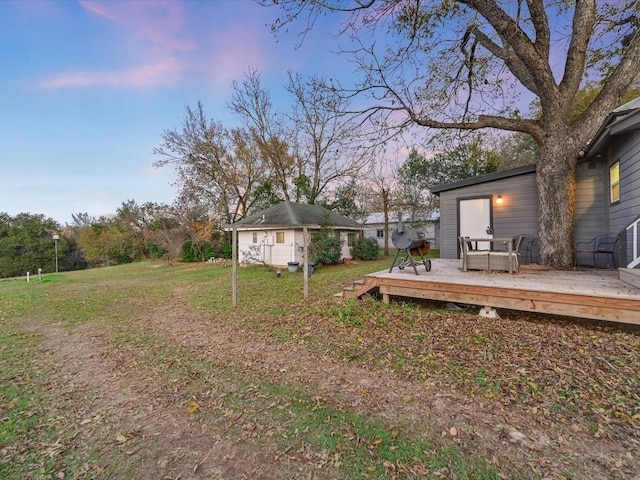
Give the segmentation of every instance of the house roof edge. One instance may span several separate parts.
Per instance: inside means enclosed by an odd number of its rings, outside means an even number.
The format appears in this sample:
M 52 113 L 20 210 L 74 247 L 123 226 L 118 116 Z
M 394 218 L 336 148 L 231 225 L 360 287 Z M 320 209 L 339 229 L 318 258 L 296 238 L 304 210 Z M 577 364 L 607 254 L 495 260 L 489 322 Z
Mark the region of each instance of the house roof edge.
M 438 195 L 442 192 L 464 187 L 475 185 L 526 174 L 533 173 L 536 171 L 536 164 L 531 164 L 506 170 L 485 174 L 454 182 L 434 186 L 429 189 L 432 194 Z

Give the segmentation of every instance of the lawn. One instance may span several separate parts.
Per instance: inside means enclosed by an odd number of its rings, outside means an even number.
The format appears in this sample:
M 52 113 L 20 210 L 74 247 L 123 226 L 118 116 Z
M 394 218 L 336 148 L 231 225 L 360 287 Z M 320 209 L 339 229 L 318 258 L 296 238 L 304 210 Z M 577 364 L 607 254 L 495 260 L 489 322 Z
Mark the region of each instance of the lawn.
M 276 272 L 263 267 L 239 268 L 238 307 L 231 306 L 231 268 L 212 264 L 167 265 L 147 262 L 78 272 L 45 275 L 42 281 L 0 281 L 0 478 L 100 478 L 129 479 L 192 478 L 345 478 L 453 478 L 457 479 L 540 478 L 629 479 L 640 470 L 639 448 L 640 434 L 640 336 L 635 328 L 502 311 L 499 319 L 479 319 L 475 309 L 447 310 L 443 304 L 340 300 L 332 295 L 366 273 L 388 268 L 391 259 L 318 268 L 309 281 L 309 299 L 303 300 L 303 273 Z

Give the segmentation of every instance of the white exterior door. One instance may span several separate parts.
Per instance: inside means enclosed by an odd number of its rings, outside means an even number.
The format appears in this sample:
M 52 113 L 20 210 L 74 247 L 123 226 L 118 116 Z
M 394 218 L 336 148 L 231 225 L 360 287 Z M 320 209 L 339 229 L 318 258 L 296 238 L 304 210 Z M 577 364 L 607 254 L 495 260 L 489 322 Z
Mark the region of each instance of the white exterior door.
M 459 200 L 459 235 L 472 238 L 492 238 L 492 235 L 487 234 L 487 228 L 491 226 L 491 198 L 478 198 L 474 199 Z M 477 249 L 490 249 L 489 242 L 478 242 Z

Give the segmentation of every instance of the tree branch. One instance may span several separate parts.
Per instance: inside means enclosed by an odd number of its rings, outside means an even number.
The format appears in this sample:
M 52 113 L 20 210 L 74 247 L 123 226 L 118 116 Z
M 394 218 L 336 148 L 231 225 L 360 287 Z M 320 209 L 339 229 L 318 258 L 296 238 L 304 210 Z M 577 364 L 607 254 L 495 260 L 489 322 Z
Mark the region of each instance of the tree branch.
M 494 42 L 483 32 L 475 25 L 470 25 L 468 29 L 475 37 L 479 43 L 491 53 L 502 60 L 513 74 L 522 84 L 526 88 L 534 94 L 538 95 L 538 87 L 534 78 L 530 70 L 515 53 L 513 49 L 507 44 L 500 46 Z
M 427 118 L 421 118 L 416 116 L 412 113 L 408 111 L 411 121 L 421 126 L 438 129 L 448 129 L 477 130 L 487 128 L 493 128 L 510 131 L 527 133 L 531 135 L 535 138 L 539 138 L 542 132 L 538 120 L 520 119 L 514 119 L 497 116 L 487 115 L 479 115 L 475 121 L 453 122 L 445 122 Z
M 541 58 L 548 58 L 550 50 L 550 32 L 548 24 L 548 19 L 544 5 L 542 0 L 527 0 L 527 4 L 536 34 L 535 42 L 534 44 Z
M 573 20 L 571 41 L 568 47 L 564 75 L 559 87 L 559 97 L 556 101 L 561 102 L 564 106 L 563 111 L 567 111 L 571 104 L 575 95 L 579 88 L 583 76 L 587 53 L 588 44 L 593 32 L 595 26 L 596 12 L 595 0 L 583 0 L 576 3 Z
M 467 5 L 484 17 L 500 37 L 504 46 L 498 50 L 490 49 L 492 53 L 505 62 L 514 75 L 522 82 L 524 86 L 537 95 L 550 91 L 555 91 L 555 82 L 547 57 L 541 57 L 540 53 L 518 23 L 513 19 L 493 0 L 458 0 L 459 2 Z M 494 42 L 486 43 L 489 37 L 485 34 L 481 43 L 488 48 L 492 45 L 496 46 Z M 530 87 L 533 81 L 534 88 Z

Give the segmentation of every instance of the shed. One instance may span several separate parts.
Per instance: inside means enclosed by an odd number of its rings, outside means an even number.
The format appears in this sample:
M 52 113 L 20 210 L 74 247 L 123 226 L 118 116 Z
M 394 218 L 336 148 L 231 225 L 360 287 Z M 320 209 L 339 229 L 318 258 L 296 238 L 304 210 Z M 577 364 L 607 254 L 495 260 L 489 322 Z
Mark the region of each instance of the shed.
M 491 231 L 502 237 L 524 234 L 537 235 L 538 203 L 535 173 L 536 169 L 535 164 L 483 175 L 452 183 L 436 186 L 430 189 L 432 193 L 440 196 L 440 258 L 459 258 L 458 236 L 483 237 L 489 236 Z
M 264 263 L 275 266 L 285 266 L 290 262 L 302 262 L 304 239 L 304 229 L 308 230 L 312 237 L 314 232 L 324 227 L 333 228 L 341 238 L 342 244 L 341 258 L 350 258 L 350 248 L 357 236 L 361 235 L 362 227 L 359 223 L 345 216 L 317 205 L 312 205 L 293 202 L 283 202 L 241 220 L 233 224 L 238 233 L 238 252 L 239 260 L 246 263 Z

